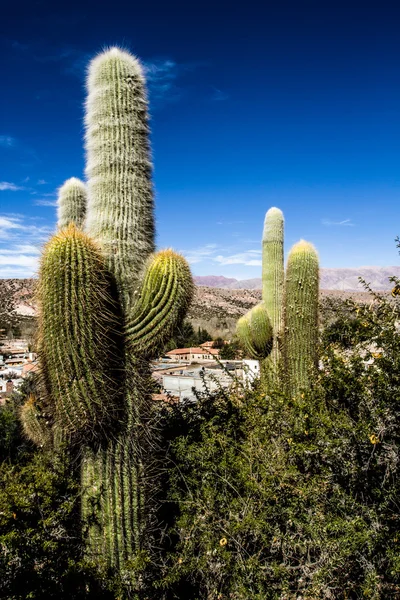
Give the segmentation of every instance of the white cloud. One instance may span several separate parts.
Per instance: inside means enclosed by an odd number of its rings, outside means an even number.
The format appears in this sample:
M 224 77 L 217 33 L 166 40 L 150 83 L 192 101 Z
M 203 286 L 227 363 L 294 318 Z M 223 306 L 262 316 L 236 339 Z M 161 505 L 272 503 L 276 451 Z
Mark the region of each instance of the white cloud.
M 35 200 L 34 204 L 38 206 L 55 207 L 57 206 L 57 200 L 52 200 L 42 199 L 38 199 L 40 200 Z
M 37 183 L 39 185 L 43 185 L 47 184 L 47 181 L 43 179 L 39 179 Z
M 38 257 L 29 255 L 19 254 L 9 254 L 3 255 L 0 250 L 0 266 L 14 266 L 25 267 L 32 271 L 36 270 L 38 265 Z
M 262 263 L 261 258 L 261 251 L 250 250 L 245 252 L 241 253 L 234 254 L 229 256 L 224 256 L 220 255 L 216 256 L 214 260 L 218 263 L 222 265 L 242 264 L 248 266 L 261 266 Z
M 4 190 L 13 191 L 23 190 L 26 188 L 17 185 L 13 183 L 9 182 L 3 182 L 0 182 L 0 191 L 6 191 Z
M 355 224 L 351 222 L 351 219 L 347 219 L 340 221 L 334 221 L 327 219 L 322 219 L 321 223 L 325 226 L 349 226 L 353 227 Z
M 218 247 L 217 244 L 207 244 L 207 245 L 187 251 L 182 251 L 187 260 L 191 264 L 201 263 L 204 259 L 210 259 L 216 252 Z
M 14 145 L 15 144 L 15 140 L 13 137 L 5 135 L 0 135 L 0 146 L 3 147 L 10 147 Z

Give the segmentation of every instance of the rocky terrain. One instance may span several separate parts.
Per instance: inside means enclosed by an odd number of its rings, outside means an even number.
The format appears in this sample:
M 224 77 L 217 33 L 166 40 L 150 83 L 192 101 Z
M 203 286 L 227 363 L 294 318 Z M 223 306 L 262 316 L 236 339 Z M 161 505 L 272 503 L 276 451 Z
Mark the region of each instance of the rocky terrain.
M 237 319 L 261 300 L 261 279 L 244 280 L 240 281 L 219 276 L 212 277 L 194 277 L 197 285 L 194 299 L 188 317 L 195 328 L 199 327 L 207 329 L 213 337 L 221 336 L 228 338 L 234 332 Z M 362 275 L 375 291 L 390 290 L 393 286 L 387 279 L 391 274 L 400 277 L 400 267 L 392 267 L 384 268 L 372 267 L 363 269 L 322 269 L 322 296 L 326 295 L 344 298 L 350 296 L 362 302 L 367 300 L 369 296 L 358 283 L 357 275 Z M 22 279 L 10 280 L 2 279 L 0 285 L 9 286 L 13 281 L 15 289 L 15 296 L 17 311 L 21 316 L 32 317 L 36 315 L 36 307 L 34 299 L 35 279 Z
M 385 291 L 389 290 L 393 287 L 388 278 L 392 276 L 400 277 L 400 266 L 380 267 L 372 267 L 348 268 L 342 268 L 334 269 L 322 268 L 320 272 L 321 276 L 320 287 L 324 290 L 351 291 L 351 292 L 362 291 L 362 286 L 359 281 L 360 276 L 376 291 Z M 261 278 L 256 278 L 244 280 L 239 280 L 231 278 L 226 278 L 222 276 L 195 276 L 195 281 L 198 286 L 215 287 L 226 289 L 240 289 L 253 290 L 261 288 Z

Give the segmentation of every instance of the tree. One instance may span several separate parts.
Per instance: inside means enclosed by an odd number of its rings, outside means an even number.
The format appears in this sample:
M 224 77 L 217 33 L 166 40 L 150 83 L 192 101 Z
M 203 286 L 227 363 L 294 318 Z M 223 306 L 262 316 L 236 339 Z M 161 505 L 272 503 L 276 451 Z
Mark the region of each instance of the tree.
M 221 337 L 217 337 L 213 342 L 213 343 L 212 347 L 216 349 L 220 349 L 224 347 L 225 343 L 225 340 Z
M 225 360 L 234 360 L 239 357 L 240 351 L 240 346 L 238 342 L 237 341 L 233 341 L 233 342 L 226 344 L 223 345 L 219 353 L 219 358 Z

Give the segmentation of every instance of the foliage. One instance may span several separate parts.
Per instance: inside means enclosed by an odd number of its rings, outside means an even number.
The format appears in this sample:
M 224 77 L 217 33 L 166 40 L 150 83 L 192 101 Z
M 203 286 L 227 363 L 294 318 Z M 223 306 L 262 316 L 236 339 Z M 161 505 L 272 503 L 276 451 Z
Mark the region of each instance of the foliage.
M 219 354 L 219 358 L 223 360 L 233 360 L 238 359 L 241 353 L 240 349 L 240 345 L 238 341 L 235 340 L 230 343 L 226 344 L 225 343 L 222 347 Z
M 285 397 L 279 389 L 271 390 L 266 397 L 258 385 L 252 389 L 237 388 L 213 397 L 207 394 L 196 404 L 174 406 L 166 412 L 166 437 L 171 439 L 169 498 L 168 511 L 176 513 L 176 520 L 170 521 L 169 556 L 161 584 L 167 597 L 186 597 L 179 590 L 191 585 L 191 598 L 269 599 L 273 600 L 363 598 L 386 600 L 400 598 L 400 543 L 397 500 L 400 490 L 400 408 L 398 401 L 400 386 L 400 366 L 399 305 L 374 295 L 372 305 L 347 305 L 348 316 L 338 314 L 338 318 L 361 318 L 369 334 L 367 342 L 363 331 L 355 335 L 351 352 L 323 338 L 322 345 L 322 367 L 310 390 L 296 399 Z
M 78 488 L 70 468 L 63 460 L 55 460 L 44 454 L 36 454 L 27 464 L 11 467 L 4 462 L 0 469 L 0 596 L 9 600 L 18 600 L 52 598 L 62 599 L 79 598 L 112 598 L 116 596 L 107 590 L 107 584 L 99 584 L 91 567 L 84 559 L 79 530 L 79 519 Z

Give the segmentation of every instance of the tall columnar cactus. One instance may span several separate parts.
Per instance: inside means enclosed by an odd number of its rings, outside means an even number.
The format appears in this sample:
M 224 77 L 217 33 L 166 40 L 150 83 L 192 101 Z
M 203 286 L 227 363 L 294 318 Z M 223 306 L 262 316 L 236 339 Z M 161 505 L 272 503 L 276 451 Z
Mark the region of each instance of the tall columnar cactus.
M 248 355 L 261 361 L 261 370 L 264 385 L 268 388 L 274 376 L 281 372 L 285 389 L 290 395 L 295 396 L 302 389 L 308 387 L 312 373 L 317 363 L 319 266 L 316 252 L 313 246 L 307 242 L 302 241 L 294 246 L 289 256 L 285 281 L 283 258 L 283 214 L 278 208 L 272 208 L 266 213 L 263 237 L 262 281 L 262 303 L 253 309 L 237 322 L 237 335 Z M 254 311 L 263 315 L 264 326 L 260 328 L 259 322 L 252 317 Z M 271 331 L 264 325 L 270 321 Z M 260 330 L 264 336 L 260 344 Z M 269 334 L 273 338 L 273 342 L 267 339 Z
M 139 61 L 129 53 L 113 48 L 94 59 L 90 65 L 87 83 L 88 95 L 86 105 L 86 140 L 88 191 L 87 231 L 100 242 L 109 267 L 116 279 L 123 305 L 126 310 L 132 305 L 135 288 L 145 259 L 154 251 L 154 235 L 155 231 L 153 213 L 152 166 L 150 153 L 147 103 L 143 70 Z
M 130 581 L 129 568 L 136 551 L 145 549 L 148 538 L 147 526 L 152 514 L 148 494 L 155 468 L 153 431 L 149 425 L 152 410 L 149 360 L 157 354 L 184 317 L 194 292 L 190 269 L 183 257 L 168 249 L 154 254 L 154 225 L 150 151 L 145 83 L 140 63 L 127 52 L 112 47 L 94 59 L 89 69 L 86 124 L 87 176 L 88 199 L 85 233 L 72 224 L 58 231 L 44 249 L 41 266 L 39 292 L 41 309 L 40 344 L 41 370 L 54 425 L 62 430 L 81 458 L 82 516 L 87 528 L 88 555 L 97 562 L 120 569 L 126 579 Z M 67 194 L 62 202 L 73 204 L 75 198 Z M 65 214 L 71 215 L 73 207 L 63 206 Z
M 273 207 L 267 211 L 265 218 L 262 245 L 262 298 L 268 314 L 271 320 L 273 330 L 274 344 L 271 358 L 275 364 L 279 357 L 279 351 L 278 340 L 282 327 L 282 303 L 284 283 L 284 220 L 282 211 L 275 207 Z
M 289 254 L 287 263 L 284 302 L 284 321 L 285 325 L 284 340 L 284 369 L 287 379 L 288 391 L 293 397 L 308 386 L 310 376 L 316 367 L 317 359 L 318 333 L 319 270 L 319 262 L 317 253 L 313 245 L 303 240 L 294 245 Z
M 70 178 L 63 184 L 59 190 L 57 203 L 58 207 L 58 227 L 61 229 L 72 223 L 76 225 L 79 228 L 83 228 L 86 214 L 87 196 L 86 186 L 82 181 L 76 178 Z

